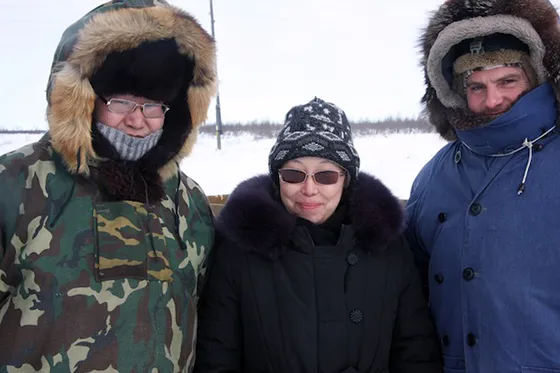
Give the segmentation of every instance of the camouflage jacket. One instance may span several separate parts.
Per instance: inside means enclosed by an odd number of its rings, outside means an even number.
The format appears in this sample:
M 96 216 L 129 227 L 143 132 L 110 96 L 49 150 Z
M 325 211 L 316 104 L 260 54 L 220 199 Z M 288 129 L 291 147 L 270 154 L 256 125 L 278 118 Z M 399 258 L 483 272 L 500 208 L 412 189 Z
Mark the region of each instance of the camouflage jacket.
M 58 154 L 52 149 L 49 137 L 45 135 L 40 141 L 0 157 L 0 372 L 189 372 L 194 362 L 194 348 L 197 319 L 196 315 L 200 278 L 205 273 L 206 259 L 214 239 L 212 215 L 207 199 L 197 184 L 182 174 L 165 182 L 166 199 L 152 206 L 130 201 L 105 202 L 94 184 L 84 177 L 70 174 Z

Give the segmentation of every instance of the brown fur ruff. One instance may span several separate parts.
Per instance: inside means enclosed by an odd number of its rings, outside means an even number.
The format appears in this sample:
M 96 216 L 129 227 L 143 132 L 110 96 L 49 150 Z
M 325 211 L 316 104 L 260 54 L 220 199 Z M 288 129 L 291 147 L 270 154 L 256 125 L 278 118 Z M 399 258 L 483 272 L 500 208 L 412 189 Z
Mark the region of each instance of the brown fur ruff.
M 192 129 L 178 153 L 157 171 L 164 181 L 177 174 L 177 164 L 190 153 L 196 140 L 199 126 L 206 118 L 211 99 L 215 95 L 217 88 L 216 63 L 215 58 L 216 53 L 214 40 L 190 15 L 164 2 L 156 6 L 140 8 L 127 8 L 108 11 L 95 14 L 78 33 L 78 39 L 66 58 L 54 66 L 47 94 L 49 103 L 47 110 L 47 116 L 53 147 L 61 156 L 71 172 L 77 172 L 86 176 L 90 175 L 90 165 L 99 158 L 93 147 L 91 128 L 96 95 L 90 82 L 91 77 L 111 53 L 134 48 L 147 41 L 154 41 L 169 38 L 176 40 L 180 53 L 194 60 L 193 79 L 187 91 L 187 97 L 192 123 Z M 82 158 L 78 163 L 77 154 Z
M 496 16 L 501 15 L 512 16 L 527 21 L 541 39 L 544 46 L 544 56 L 541 63 L 545 74 L 544 78 L 553 85 L 558 97 L 560 90 L 560 31 L 558 15 L 554 7 L 546 0 L 448 0 L 433 14 L 420 39 L 420 47 L 422 51 L 421 65 L 424 70 L 424 77 L 426 89 L 422 101 L 424 108 L 424 113 L 443 138 L 451 141 L 457 139 L 453 124 L 457 127 L 468 127 L 467 121 L 472 120 L 472 116 L 466 114 L 465 108 L 458 104 L 452 105 L 444 105 L 440 98 L 444 95 L 431 80 L 428 67 L 430 52 L 443 30 L 454 22 L 479 17 Z

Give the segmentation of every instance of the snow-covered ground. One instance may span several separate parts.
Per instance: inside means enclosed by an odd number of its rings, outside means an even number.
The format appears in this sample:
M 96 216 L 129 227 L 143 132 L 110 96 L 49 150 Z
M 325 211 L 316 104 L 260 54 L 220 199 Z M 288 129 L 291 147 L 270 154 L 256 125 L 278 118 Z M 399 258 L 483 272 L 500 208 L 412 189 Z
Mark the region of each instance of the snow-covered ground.
M 237 184 L 245 179 L 258 174 L 267 172 L 267 166 L 268 154 L 274 142 L 274 139 L 254 140 L 251 136 L 242 137 L 222 137 L 222 150 L 218 151 L 215 136 L 201 135 L 190 157 L 184 160 L 181 166 L 185 172 L 199 183 L 208 195 L 229 194 Z M 405 199 L 409 196 L 410 188 L 415 177 L 422 167 L 445 143 L 437 134 L 416 133 L 418 134 L 394 134 L 365 136 L 355 138 L 355 145 L 361 159 L 361 170 L 374 175 L 384 182 L 398 197 Z M 0 134 L 0 154 L 14 150 L 28 143 L 38 140 L 42 135 Z

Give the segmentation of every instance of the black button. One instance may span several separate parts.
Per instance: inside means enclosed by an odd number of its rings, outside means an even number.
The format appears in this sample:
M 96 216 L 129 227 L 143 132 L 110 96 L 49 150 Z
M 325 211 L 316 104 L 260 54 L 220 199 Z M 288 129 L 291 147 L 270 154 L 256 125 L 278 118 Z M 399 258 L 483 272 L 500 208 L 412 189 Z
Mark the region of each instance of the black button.
M 463 271 L 463 278 L 468 281 L 471 281 L 475 276 L 475 272 L 472 268 L 468 267 L 470 268 L 465 268 Z
M 359 257 L 356 252 L 353 251 L 349 253 L 346 259 L 347 263 L 352 266 L 356 265 L 359 261 Z
M 480 204 L 476 203 L 475 203 L 470 206 L 469 211 L 472 216 L 476 216 L 480 214 L 482 211 L 482 207 Z
M 544 147 L 544 145 L 540 144 L 533 144 L 533 150 L 535 151 L 539 151 L 543 149 Z
M 350 312 L 350 319 L 352 322 L 357 324 L 362 322 L 363 318 L 363 314 L 361 310 L 360 310 L 357 309 Z
M 468 333 L 467 336 L 467 342 L 468 346 L 472 347 L 476 345 L 477 342 L 476 339 L 475 335 L 471 333 Z
M 440 212 L 438 215 L 438 221 L 441 223 L 445 222 L 447 218 L 447 214 L 444 212 Z
M 442 339 L 441 340 L 442 345 L 445 346 L 449 346 L 450 342 L 449 337 L 448 335 L 443 335 Z
M 444 275 L 441 273 L 437 273 L 439 274 L 435 274 L 434 277 L 435 281 L 439 284 L 443 283 L 444 279 Z

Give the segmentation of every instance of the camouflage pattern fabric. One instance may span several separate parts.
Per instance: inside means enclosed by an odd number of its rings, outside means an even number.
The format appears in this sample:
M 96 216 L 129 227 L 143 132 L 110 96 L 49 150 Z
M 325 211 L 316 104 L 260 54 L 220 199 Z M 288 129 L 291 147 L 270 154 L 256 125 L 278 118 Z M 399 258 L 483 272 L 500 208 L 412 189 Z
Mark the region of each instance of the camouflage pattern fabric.
M 186 176 L 172 178 L 165 184 L 167 196 L 161 203 L 150 205 L 130 201 L 116 202 L 103 201 L 93 184 L 83 177 L 70 175 L 59 157 L 51 148 L 50 139 L 46 136 L 40 141 L 0 157 L 0 372 L 188 372 L 192 370 L 197 319 L 196 315 L 199 287 L 206 270 L 206 259 L 214 239 L 213 220 L 207 199 L 197 184 Z

